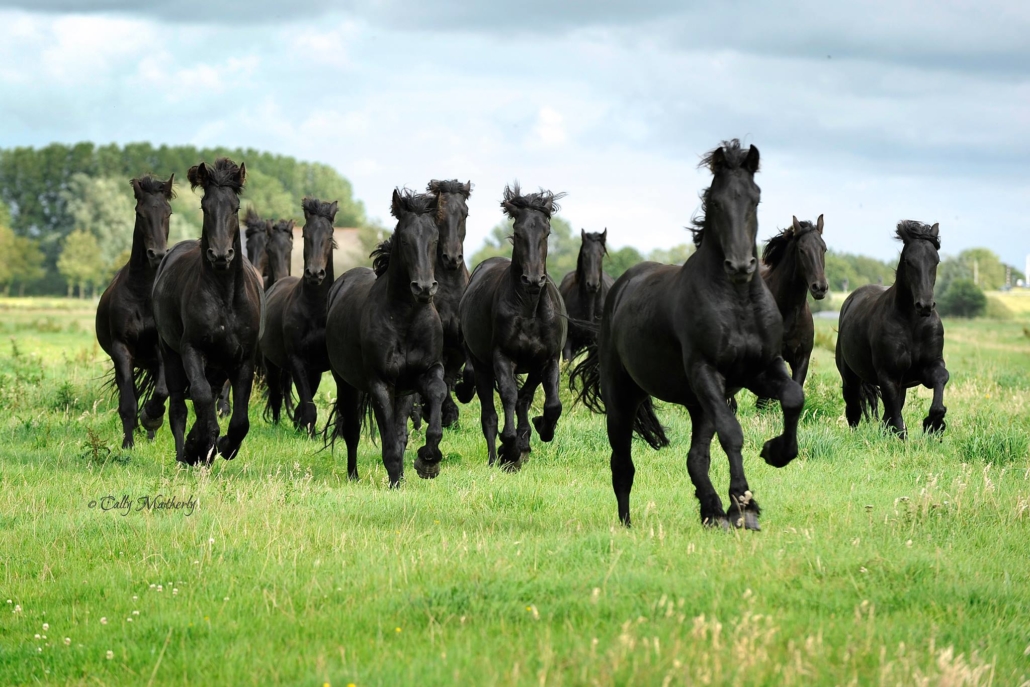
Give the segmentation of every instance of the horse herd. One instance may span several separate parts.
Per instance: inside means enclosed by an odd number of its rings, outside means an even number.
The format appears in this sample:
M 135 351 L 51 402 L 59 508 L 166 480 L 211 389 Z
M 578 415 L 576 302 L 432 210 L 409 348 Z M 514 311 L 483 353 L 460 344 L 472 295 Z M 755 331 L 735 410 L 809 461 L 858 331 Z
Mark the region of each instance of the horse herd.
M 378 428 L 390 486 L 400 485 L 410 420 L 429 425 L 413 466 L 423 479 L 439 475 L 443 430 L 458 420 L 458 405 L 478 394 L 489 462 L 516 471 L 528 459 L 533 428 L 544 442 L 552 441 L 563 408 L 559 396 L 562 357 L 571 363 L 570 386 L 587 408 L 606 415 L 614 490 L 621 522 L 630 525 L 629 499 L 635 471 L 630 450 L 634 433 L 656 449 L 669 444 L 652 398 L 687 407 L 693 432 L 686 462 L 705 526 L 759 529 L 759 508 L 745 477 L 735 395 L 744 387 L 757 395 L 761 406 L 777 399 L 784 417 L 783 434 L 766 441 L 760 455 L 771 465 L 782 468 L 798 455 L 797 432 L 815 329 L 806 296 L 822 299 L 825 294 L 823 216 L 813 223 L 796 220 L 767 243 L 760 265 L 756 246 L 759 152 L 733 139 L 708 152 L 702 163 L 714 175 L 693 228 L 696 250 L 682 266 L 643 262 L 614 280 L 603 271 L 607 233 L 583 233 L 577 268 L 557 285 L 547 274 L 547 241 L 560 193 L 524 193 L 517 183 L 504 189 L 501 207 L 512 223 L 512 258 L 488 258 L 469 275 L 462 252 L 472 183 L 433 180 L 424 193 L 396 189 L 390 206 L 397 227 L 372 253 L 373 267 L 356 267 L 335 278 L 333 228 L 338 203 L 304 198 L 304 274 L 290 276 L 293 221 L 264 221 L 251 211 L 244 217 L 248 255 L 243 254 L 238 212 L 247 169 L 226 158 L 192 167 L 187 175 L 192 188 L 202 187 L 203 235 L 166 250 L 173 182 L 148 176 L 132 180 L 137 212 L 131 257 L 101 297 L 95 324 L 99 343 L 113 360 L 125 449 L 132 447 L 138 422 L 152 439 L 163 420 L 166 400 L 177 460 L 190 464 L 235 457 L 249 429 L 248 404 L 256 372 L 267 385 L 266 416 L 278 423 L 284 406 L 295 426 L 313 436 L 318 433 L 314 398 L 324 371 L 336 381 L 336 399 L 321 434 L 326 441 L 345 440 L 349 478 L 357 479 L 357 449 L 362 428 Z M 850 426 L 884 406 L 883 423 L 904 438 L 903 406 L 907 389 L 922 384 L 934 390 L 924 432 L 940 433 L 945 429 L 943 329 L 932 298 L 940 245 L 937 226 L 903 220 L 896 229 L 903 246 L 894 286 L 865 286 L 851 293 L 841 309 L 836 356 Z M 717 435 L 730 463 L 729 509 L 725 509 L 709 478 L 711 440 Z M 542 415 L 528 418 L 537 388 L 545 390 Z M 197 420 L 186 434 L 186 398 L 192 400 Z M 504 413 L 498 452 L 495 389 Z M 219 436 L 218 412 L 231 414 L 226 434 Z

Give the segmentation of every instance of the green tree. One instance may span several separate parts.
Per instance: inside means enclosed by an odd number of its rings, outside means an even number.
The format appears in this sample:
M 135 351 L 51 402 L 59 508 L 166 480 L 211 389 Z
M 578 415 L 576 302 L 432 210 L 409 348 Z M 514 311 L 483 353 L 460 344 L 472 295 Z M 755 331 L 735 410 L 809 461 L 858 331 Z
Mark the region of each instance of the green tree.
M 66 281 L 69 297 L 73 296 L 73 287 L 78 286 L 80 298 L 85 298 L 87 285 L 93 287 L 104 278 L 106 270 L 102 260 L 102 252 L 95 236 L 90 232 L 83 229 L 76 229 L 65 238 L 57 263 L 57 269 Z
M 682 243 L 666 249 L 661 248 L 652 250 L 648 255 L 648 260 L 665 264 L 673 264 L 682 265 L 696 251 L 695 246 L 691 243 Z
M 958 278 L 951 282 L 938 300 L 937 307 L 940 315 L 969 318 L 983 315 L 987 308 L 987 298 L 981 289 L 970 279 Z
M 10 257 L 13 253 L 15 249 L 15 239 L 17 238 L 14 233 L 7 224 L 0 223 L 0 255 L 4 255 L 4 259 L 0 260 L 0 285 L 4 286 L 5 294 L 9 289 L 9 285 L 13 279 Z
M 25 295 L 25 288 L 37 282 L 46 276 L 46 270 L 44 266 L 45 256 L 39 246 L 37 241 L 23 236 L 14 236 L 13 245 L 13 250 L 9 255 L 9 265 L 11 272 L 11 282 L 18 284 L 20 297 Z M 5 293 L 9 293 L 10 283 L 4 285 Z
M 617 250 L 609 250 L 607 261 L 605 269 L 615 280 L 631 267 L 643 261 L 644 257 L 639 251 L 631 246 L 626 246 Z
M 72 218 L 76 227 L 90 232 L 97 238 L 101 253 L 101 259 L 107 269 L 121 267 L 115 264 L 118 257 L 131 248 L 135 219 L 135 205 L 130 185 L 112 178 L 90 177 L 83 173 L 77 173 L 71 177 L 67 187 L 62 193 L 67 211 Z

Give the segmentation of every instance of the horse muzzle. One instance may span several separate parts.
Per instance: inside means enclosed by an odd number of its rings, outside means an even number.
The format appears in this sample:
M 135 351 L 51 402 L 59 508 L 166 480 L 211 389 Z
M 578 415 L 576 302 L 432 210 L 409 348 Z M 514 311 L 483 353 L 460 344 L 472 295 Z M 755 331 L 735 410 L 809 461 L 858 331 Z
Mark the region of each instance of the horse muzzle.
M 741 261 L 728 259 L 724 260 L 724 270 L 732 283 L 736 284 L 744 284 L 750 282 L 756 270 L 757 264 L 756 258 L 752 257 L 747 260 Z
M 810 286 L 810 292 L 814 299 L 819 300 L 824 299 L 828 291 L 828 285 L 824 282 L 820 283 L 815 283 Z
M 411 290 L 416 300 L 420 303 L 426 304 L 431 303 L 438 290 L 438 282 L 434 280 L 430 283 L 415 281 L 411 281 L 410 286 Z
M 463 255 L 456 256 L 458 257 L 443 256 L 442 263 L 445 270 L 450 271 L 458 271 L 463 263 Z

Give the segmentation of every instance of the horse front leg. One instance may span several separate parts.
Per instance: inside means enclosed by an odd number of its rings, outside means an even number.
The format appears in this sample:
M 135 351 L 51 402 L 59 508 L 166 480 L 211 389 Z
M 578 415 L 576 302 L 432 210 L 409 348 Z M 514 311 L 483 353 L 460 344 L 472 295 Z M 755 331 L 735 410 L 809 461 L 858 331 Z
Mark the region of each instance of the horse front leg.
M 878 382 L 881 392 L 884 408 L 883 425 L 903 440 L 907 438 L 907 430 L 903 416 L 903 409 L 907 394 L 907 388 L 884 375 L 880 375 Z
M 165 410 L 165 402 L 169 396 L 163 352 L 159 346 L 157 352 L 157 364 L 152 370 L 155 380 L 155 387 L 149 399 L 140 412 L 140 422 L 147 431 L 148 440 L 153 440 L 157 430 L 162 426 Z
M 434 478 L 439 474 L 442 455 L 440 448 L 442 437 L 442 410 L 445 399 L 450 398 L 443 365 L 438 363 L 421 376 L 419 390 L 423 404 L 427 411 L 427 419 L 428 425 L 425 444 L 419 449 L 414 465 L 417 473 L 421 478 L 428 479 Z
M 193 402 L 195 414 L 195 422 L 186 438 L 183 457 L 184 463 L 193 464 L 202 461 L 208 463 L 212 460 L 219 431 L 212 388 L 207 378 L 203 356 L 194 347 L 186 345 L 183 349 L 181 356 L 184 371 L 189 383 L 190 395 Z
M 534 399 L 537 387 L 541 384 L 542 376 L 539 369 L 534 369 L 528 374 L 525 382 L 519 392 L 516 408 L 517 426 L 516 431 L 520 454 L 519 460 L 524 465 L 528 460 L 531 449 L 531 431 L 529 415 L 529 411 Z
M 459 409 L 451 395 L 461 373 L 461 369 L 464 362 L 464 354 L 459 350 L 445 351 L 444 376 L 448 391 L 443 400 L 441 421 L 444 428 L 456 426 L 460 413 Z
M 557 424 L 562 412 L 562 406 L 559 394 L 560 368 L 558 357 L 548 360 L 543 370 L 542 376 L 545 398 L 543 415 L 533 418 L 533 423 L 542 441 L 547 442 L 552 441 Z
M 730 523 L 751 530 L 760 530 L 758 523 L 759 508 L 752 495 L 745 476 L 742 457 L 743 431 L 735 415 L 726 402 L 726 386 L 724 377 L 708 363 L 684 366 L 690 373 L 690 384 L 700 403 L 702 411 L 711 419 L 722 447 L 728 458 L 730 471 L 730 487 L 729 492 L 731 504 L 728 515 Z
M 501 433 L 501 443 L 500 462 L 502 469 L 509 471 L 517 471 L 521 466 L 521 453 L 518 446 L 515 420 L 516 406 L 518 399 L 518 387 L 515 377 L 515 363 L 499 351 L 495 350 L 493 364 L 494 376 L 499 393 L 505 418 Z
M 229 380 L 231 382 L 233 399 L 232 406 L 232 413 L 226 434 L 218 439 L 217 444 L 219 452 L 225 459 L 230 460 L 236 457 L 243 440 L 249 431 L 249 402 L 252 389 L 254 373 L 254 365 L 252 361 L 247 360 L 231 373 Z
M 137 401 L 134 383 L 132 356 L 126 345 L 119 342 L 115 344 L 111 355 L 114 365 L 114 372 L 115 382 L 119 397 L 118 410 L 122 425 L 123 435 L 122 449 L 130 449 L 134 447 L 134 433 L 137 421 Z
M 715 433 L 715 425 L 700 407 L 687 407 L 691 420 L 691 442 L 687 457 L 687 467 L 691 480 L 695 487 L 695 495 L 700 505 L 700 515 L 703 526 L 729 529 L 729 523 L 721 501 L 711 481 L 710 474 L 710 446 Z
M 779 399 L 784 419 L 784 429 L 782 434 L 765 442 L 760 456 L 770 465 L 777 467 L 783 467 L 790 463 L 798 454 L 797 429 L 801 413 L 804 406 L 804 394 L 801 386 L 788 375 L 782 358 L 777 358 L 760 374 L 753 379 L 748 387 L 755 393 Z
M 185 401 L 185 389 L 188 382 L 181 358 L 178 353 L 162 343 L 162 354 L 165 366 L 165 375 L 169 396 L 169 424 L 174 440 L 177 461 L 186 462 L 184 451 L 184 436 L 188 410 Z
M 933 389 L 933 399 L 927 416 L 923 422 L 923 428 L 925 433 L 943 433 L 947 426 L 944 420 L 947 410 L 943 403 L 944 389 L 949 380 L 950 375 L 945 366 L 944 361 L 941 360 L 924 372 L 923 382 L 925 386 Z
M 488 451 L 488 465 L 493 466 L 497 460 L 496 449 L 496 440 L 498 419 L 494 401 L 494 380 L 492 375 L 485 365 L 480 365 L 473 370 L 476 390 L 481 406 L 481 426 Z M 471 357 L 466 364 L 466 376 L 470 373 Z
M 371 383 L 369 392 L 382 443 L 382 457 L 390 482 L 390 488 L 398 488 L 403 477 L 403 449 L 400 444 L 396 419 L 394 415 L 394 407 L 392 390 L 383 381 L 376 380 Z M 400 422 L 406 423 L 407 416 L 400 418 Z
M 287 362 L 297 389 L 298 401 L 293 417 L 295 429 L 302 429 L 307 432 L 309 436 L 314 436 L 314 427 L 317 417 L 317 412 L 313 400 L 314 393 L 310 384 L 310 374 L 303 359 L 296 355 L 290 355 Z

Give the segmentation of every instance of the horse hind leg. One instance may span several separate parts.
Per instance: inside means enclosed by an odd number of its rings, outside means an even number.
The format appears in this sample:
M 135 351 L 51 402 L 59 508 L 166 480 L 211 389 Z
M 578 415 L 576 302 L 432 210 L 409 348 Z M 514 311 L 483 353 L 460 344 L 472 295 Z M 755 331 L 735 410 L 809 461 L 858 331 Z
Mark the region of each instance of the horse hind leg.
M 163 423 L 165 408 L 165 403 L 169 395 L 163 360 L 159 351 L 157 364 L 149 371 L 154 380 L 154 387 L 149 399 L 140 410 L 140 422 L 147 431 L 148 440 L 153 440 L 157 431 Z
M 528 374 L 525 382 L 520 389 L 516 406 L 516 414 L 517 422 L 516 433 L 519 452 L 518 464 L 520 467 L 528 461 L 531 450 L 531 436 L 532 432 L 529 417 L 529 411 L 534 399 L 537 388 L 540 384 L 542 376 L 538 370 L 533 370 Z M 536 417 L 532 423 L 536 426 Z
M 165 366 L 165 375 L 169 396 L 169 425 L 174 440 L 177 460 L 181 462 L 188 462 L 185 452 L 184 436 L 188 410 L 185 401 L 185 389 L 188 384 L 181 357 L 174 351 L 166 346 L 162 345 L 162 353 Z
M 277 425 L 280 423 L 283 401 L 283 379 L 285 375 L 282 370 L 269 360 L 265 359 L 267 396 L 266 405 L 264 413 L 266 419 L 270 419 L 271 423 Z
M 476 389 L 481 408 L 481 425 L 488 452 L 488 465 L 493 466 L 497 461 L 496 446 L 496 441 L 498 418 L 494 402 L 494 378 L 484 365 L 474 368 Z
M 233 392 L 233 409 L 229 425 L 226 434 L 217 440 L 217 450 L 227 461 L 235 458 L 244 439 L 249 432 L 249 402 L 253 381 L 253 363 L 246 361 L 229 375 Z
M 231 384 L 230 380 L 226 379 L 222 386 L 216 401 L 217 417 L 227 417 L 231 415 L 232 409 L 230 398 Z
M 125 346 L 119 344 L 112 353 L 112 359 L 114 363 L 114 376 L 119 398 L 118 413 L 122 423 L 123 437 L 122 449 L 130 449 L 134 447 L 134 436 L 137 420 L 137 400 L 133 374 L 134 370 L 131 355 Z
M 337 385 L 337 398 L 335 404 L 335 418 L 326 427 L 327 433 L 326 439 L 332 441 L 337 437 L 342 437 L 345 441 L 347 453 L 347 465 L 348 479 L 356 482 L 359 478 L 357 466 L 357 455 L 360 438 L 362 415 L 362 400 L 363 394 L 334 373 L 333 375 Z M 332 433 L 331 437 L 327 434 L 330 430 Z
M 444 379 L 447 386 L 447 392 L 444 398 L 441 409 L 441 421 L 443 429 L 457 426 L 460 413 L 459 409 L 452 395 L 452 391 L 455 387 L 459 378 L 464 357 L 459 353 L 453 351 L 445 357 Z
M 842 393 L 845 404 L 845 413 L 848 424 L 852 429 L 856 428 L 862 419 L 863 411 L 863 396 L 862 383 L 856 373 L 844 364 L 840 370 L 842 381 Z

